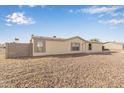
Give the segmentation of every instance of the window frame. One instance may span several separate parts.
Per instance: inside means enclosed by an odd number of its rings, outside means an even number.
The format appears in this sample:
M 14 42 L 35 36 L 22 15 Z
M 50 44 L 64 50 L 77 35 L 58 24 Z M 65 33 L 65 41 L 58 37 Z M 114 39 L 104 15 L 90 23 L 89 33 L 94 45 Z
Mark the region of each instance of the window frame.
M 71 45 L 71 51 L 80 51 L 80 43 L 76 42 L 72 42 Z M 72 45 L 75 44 L 75 46 Z M 78 45 L 78 46 L 77 47 L 77 45 Z
M 46 51 L 45 48 L 45 42 L 41 41 L 37 41 L 36 44 L 36 52 L 40 53 L 44 53 Z M 41 42 L 42 44 L 41 45 L 43 46 L 39 46 L 38 47 L 38 42 L 39 44 L 40 45 Z

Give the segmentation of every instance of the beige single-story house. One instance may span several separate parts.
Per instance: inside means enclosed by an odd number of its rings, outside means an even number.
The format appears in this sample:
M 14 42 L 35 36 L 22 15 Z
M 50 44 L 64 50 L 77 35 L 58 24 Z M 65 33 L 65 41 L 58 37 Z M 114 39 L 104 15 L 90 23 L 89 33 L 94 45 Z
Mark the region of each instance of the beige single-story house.
M 33 47 L 32 45 L 32 56 L 36 56 L 49 55 L 64 54 L 80 53 L 95 53 L 102 52 L 102 43 L 94 42 L 92 42 L 85 40 L 78 36 L 73 37 L 66 39 L 54 37 L 50 37 L 36 36 L 32 36 L 30 43 L 32 43 Z
M 123 43 L 115 42 L 107 42 L 103 44 L 103 45 L 105 49 L 114 50 L 123 50 L 124 48 L 124 44 Z
M 13 58 L 29 56 L 42 56 L 51 55 L 66 54 L 83 53 L 101 53 L 102 51 L 102 43 L 98 42 L 92 42 L 85 40 L 82 38 L 78 36 L 73 37 L 65 39 L 63 38 L 58 38 L 54 36 L 54 37 L 35 36 L 32 36 L 30 42 L 31 43 L 7 43 L 6 46 L 6 58 Z

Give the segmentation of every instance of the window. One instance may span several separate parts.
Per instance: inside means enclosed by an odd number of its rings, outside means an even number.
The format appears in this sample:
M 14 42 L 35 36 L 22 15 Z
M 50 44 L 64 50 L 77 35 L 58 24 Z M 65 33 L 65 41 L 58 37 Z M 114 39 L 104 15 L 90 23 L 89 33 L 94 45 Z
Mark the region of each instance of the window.
M 37 52 L 44 52 L 44 43 L 42 42 L 37 42 L 36 46 L 37 48 Z
M 92 45 L 93 44 L 89 43 L 88 48 L 90 50 L 92 50 Z
M 79 51 L 80 49 L 80 43 L 71 43 L 71 50 L 74 51 Z

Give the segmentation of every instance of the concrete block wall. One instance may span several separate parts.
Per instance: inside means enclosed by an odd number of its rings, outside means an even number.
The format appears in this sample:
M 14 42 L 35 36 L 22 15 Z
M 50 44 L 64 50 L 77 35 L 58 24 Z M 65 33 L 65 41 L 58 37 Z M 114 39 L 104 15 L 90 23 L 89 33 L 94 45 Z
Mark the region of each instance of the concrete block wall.
M 6 43 L 5 57 L 8 58 L 15 58 L 24 57 L 28 57 L 32 56 L 32 44 L 30 43 Z

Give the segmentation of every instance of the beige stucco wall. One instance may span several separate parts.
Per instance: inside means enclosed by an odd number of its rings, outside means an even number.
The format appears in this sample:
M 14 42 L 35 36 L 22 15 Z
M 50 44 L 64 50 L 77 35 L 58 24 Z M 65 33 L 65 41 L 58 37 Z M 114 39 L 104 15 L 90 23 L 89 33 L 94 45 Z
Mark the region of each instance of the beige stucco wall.
M 116 50 L 120 49 L 118 50 L 123 49 L 123 44 L 111 43 L 107 43 L 105 44 L 104 45 L 105 49 L 111 49 L 109 50 L 114 49 L 118 49 Z
M 45 45 L 46 43 L 46 52 L 44 53 L 38 53 L 34 51 L 33 54 L 33 56 L 50 55 L 58 54 L 62 54 L 77 53 L 81 53 L 92 52 L 96 52 L 94 53 L 98 52 L 102 52 L 102 44 L 95 44 L 95 42 L 92 46 L 93 48 L 92 49 L 94 50 L 88 51 L 88 44 L 84 41 L 83 40 L 78 38 L 73 38 L 75 39 L 72 39 L 64 41 L 46 40 Z M 79 43 L 80 43 L 80 51 L 71 51 L 71 44 L 72 42 Z M 36 43 L 34 42 L 40 41 L 40 39 L 35 40 L 37 39 L 33 40 L 32 40 L 34 44 Z M 35 50 L 35 45 L 34 46 L 33 44 L 34 48 Z
M 60 54 L 75 53 L 82 53 L 85 49 L 85 42 L 78 38 L 74 38 L 76 39 L 73 39 L 65 41 L 60 41 L 50 40 L 46 40 L 46 53 L 35 53 L 37 52 L 33 53 L 34 56 L 43 55 L 47 55 Z M 81 43 L 80 44 L 80 51 L 71 51 L 71 42 Z M 35 40 L 33 40 L 34 44 L 36 41 L 39 41 L 39 39 Z M 84 47 L 82 47 L 82 44 L 84 44 Z
M 93 53 L 102 52 L 102 44 L 98 43 L 91 43 L 92 45 L 92 50 L 89 50 L 88 48 L 88 44 L 90 43 L 86 43 L 86 53 Z
M 75 38 L 77 39 L 74 39 L 66 41 L 60 41 L 62 42 L 58 41 L 47 41 L 46 44 L 46 51 L 53 54 L 54 53 L 58 54 L 59 53 L 63 53 L 61 54 L 68 53 L 78 53 L 83 51 L 82 44 L 84 43 L 85 45 L 84 41 L 81 40 L 81 39 Z M 80 51 L 71 51 L 71 44 L 72 42 L 79 43 L 80 43 Z
M 28 43 L 6 43 L 5 56 L 7 58 L 12 58 L 25 57 L 32 56 L 32 44 Z

